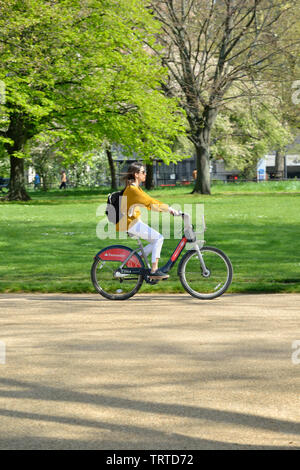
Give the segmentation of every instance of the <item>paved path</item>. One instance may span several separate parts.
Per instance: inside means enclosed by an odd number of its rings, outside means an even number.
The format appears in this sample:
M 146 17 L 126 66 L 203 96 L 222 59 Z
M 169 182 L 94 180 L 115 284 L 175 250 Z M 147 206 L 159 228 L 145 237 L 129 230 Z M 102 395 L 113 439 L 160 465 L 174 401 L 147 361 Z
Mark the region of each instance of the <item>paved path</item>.
M 6 364 L 0 364 L 0 449 L 188 449 L 203 449 L 300 448 L 300 358 L 300 350 L 292 350 L 292 343 L 300 338 L 300 295 L 226 295 L 214 301 L 199 301 L 187 295 L 138 295 L 126 302 L 110 302 L 96 295 L 78 295 L 0 294 L 0 341 L 6 345 Z

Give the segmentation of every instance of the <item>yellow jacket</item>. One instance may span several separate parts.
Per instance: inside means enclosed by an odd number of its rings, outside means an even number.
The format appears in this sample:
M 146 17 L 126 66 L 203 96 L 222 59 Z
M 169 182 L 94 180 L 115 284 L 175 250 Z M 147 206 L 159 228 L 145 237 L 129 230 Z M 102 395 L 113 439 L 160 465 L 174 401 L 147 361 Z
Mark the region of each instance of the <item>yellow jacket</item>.
M 124 215 L 116 225 L 116 231 L 127 231 L 130 224 L 137 222 L 140 217 L 141 213 L 137 206 L 143 206 L 150 210 L 154 210 L 160 212 L 168 212 L 169 206 L 151 197 L 147 194 L 138 186 L 132 184 L 127 186 L 125 190 L 121 199 L 121 211 Z

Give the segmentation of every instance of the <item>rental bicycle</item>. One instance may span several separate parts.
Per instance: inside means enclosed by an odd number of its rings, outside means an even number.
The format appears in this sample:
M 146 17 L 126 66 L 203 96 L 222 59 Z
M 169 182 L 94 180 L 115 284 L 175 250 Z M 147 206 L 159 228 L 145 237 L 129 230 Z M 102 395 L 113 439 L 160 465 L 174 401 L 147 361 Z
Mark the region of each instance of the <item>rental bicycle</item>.
M 184 229 L 182 237 L 166 264 L 159 269 L 167 274 L 175 264 L 188 242 L 191 247 L 181 259 L 178 268 L 178 274 L 182 285 L 189 294 L 199 299 L 214 299 L 226 292 L 232 282 L 233 270 L 231 262 L 227 256 L 220 249 L 209 246 L 204 246 L 205 240 L 197 240 L 197 235 L 191 222 L 190 214 L 178 212 L 184 222 Z M 91 270 L 91 278 L 96 291 L 103 296 L 111 300 L 127 300 L 138 292 L 144 281 L 152 285 L 166 280 L 159 281 L 150 278 L 151 267 L 143 249 L 143 245 L 139 237 L 128 234 L 132 238 L 136 239 L 139 246 L 134 250 L 129 247 L 121 245 L 112 245 L 104 248 L 96 254 Z

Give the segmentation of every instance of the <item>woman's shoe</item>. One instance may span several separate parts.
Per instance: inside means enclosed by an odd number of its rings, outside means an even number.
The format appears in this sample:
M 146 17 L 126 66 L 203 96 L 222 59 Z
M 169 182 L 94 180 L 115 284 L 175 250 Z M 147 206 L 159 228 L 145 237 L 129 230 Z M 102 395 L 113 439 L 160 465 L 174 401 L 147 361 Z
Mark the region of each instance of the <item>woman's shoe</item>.
M 163 272 L 158 269 L 154 273 L 150 272 L 149 277 L 152 279 L 165 279 L 169 278 L 169 275 Z

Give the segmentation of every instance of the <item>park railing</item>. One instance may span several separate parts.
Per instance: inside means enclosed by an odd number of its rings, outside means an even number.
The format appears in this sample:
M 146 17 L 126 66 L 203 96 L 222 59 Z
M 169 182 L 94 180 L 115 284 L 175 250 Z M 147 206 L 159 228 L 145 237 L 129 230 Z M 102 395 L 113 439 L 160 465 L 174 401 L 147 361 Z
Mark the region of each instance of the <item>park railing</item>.
M 252 182 L 259 183 L 265 183 L 277 181 L 290 181 L 297 180 L 297 178 L 282 178 L 278 179 L 274 178 L 266 180 L 258 180 L 257 178 L 249 179 L 241 178 L 235 178 L 223 179 L 211 178 L 211 185 L 233 185 Z M 192 187 L 196 182 L 192 179 L 175 179 L 165 178 L 160 178 L 155 181 L 154 187 L 177 187 L 190 186 Z M 110 182 L 100 183 L 95 182 L 91 183 L 78 183 L 71 180 L 66 183 L 66 188 L 78 188 L 83 187 L 88 188 L 107 187 L 109 190 L 111 186 Z M 34 181 L 26 184 L 26 188 L 29 190 L 37 189 L 42 190 L 43 188 L 43 184 L 35 185 Z M 51 190 L 60 188 L 60 182 L 55 181 L 47 182 L 47 189 Z

